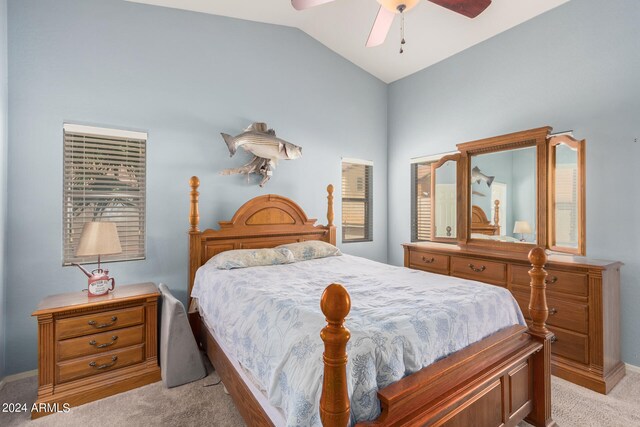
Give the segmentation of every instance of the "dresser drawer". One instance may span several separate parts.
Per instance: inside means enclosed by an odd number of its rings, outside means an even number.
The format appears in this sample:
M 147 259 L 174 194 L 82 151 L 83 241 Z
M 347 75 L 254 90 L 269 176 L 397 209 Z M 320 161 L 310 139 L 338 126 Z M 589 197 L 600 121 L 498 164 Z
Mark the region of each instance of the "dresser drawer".
M 472 258 L 460 257 L 451 256 L 451 274 L 457 277 L 465 278 L 500 285 L 506 285 L 506 264 L 504 263 Z
M 547 320 L 547 324 L 560 327 L 569 330 L 586 334 L 588 333 L 588 304 L 575 303 L 552 297 L 547 297 L 547 304 L 549 311 L 549 315 Z M 525 317 L 530 318 L 528 308 L 530 296 L 524 293 L 512 292 L 517 301 Z
M 123 367 L 142 362 L 144 359 L 144 344 L 129 347 L 99 355 L 95 355 L 77 359 L 57 363 L 56 375 L 58 383 L 61 383 L 118 369 Z
M 409 267 L 443 274 L 449 274 L 449 256 L 426 252 L 410 250 Z
M 566 272 L 552 269 L 548 269 L 547 284 L 547 290 L 551 292 L 559 292 L 584 297 L 588 296 L 588 279 L 586 274 Z M 530 267 L 517 265 L 513 265 L 511 269 L 511 275 L 510 282 L 515 285 L 529 288 L 530 282 L 530 278 L 528 272 Z
M 79 336 L 131 326 L 144 323 L 144 308 L 141 306 L 135 307 L 97 313 L 70 318 L 61 319 L 56 321 L 56 336 L 58 340 Z
M 588 364 L 589 360 L 589 340 L 587 335 L 582 334 L 550 326 L 548 329 L 555 334 L 556 338 L 551 347 L 552 354 L 566 358 L 584 364 Z
M 58 361 L 90 355 L 99 354 L 133 345 L 142 343 L 144 339 L 144 327 L 142 325 L 122 329 L 118 329 L 106 332 L 69 339 L 57 342 L 57 351 L 56 353 Z

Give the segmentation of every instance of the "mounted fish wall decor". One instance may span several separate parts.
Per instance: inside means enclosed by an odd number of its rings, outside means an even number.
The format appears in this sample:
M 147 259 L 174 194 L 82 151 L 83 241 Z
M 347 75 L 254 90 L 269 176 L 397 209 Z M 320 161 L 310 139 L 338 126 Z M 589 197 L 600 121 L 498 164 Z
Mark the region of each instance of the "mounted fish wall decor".
M 273 174 L 279 160 L 293 160 L 301 157 L 302 148 L 276 137 L 274 129 L 268 129 L 266 123 L 253 123 L 242 133 L 234 137 L 225 133 L 221 133 L 230 153 L 230 157 L 233 157 L 239 147 L 254 155 L 253 159 L 242 167 L 225 169 L 219 173 L 222 175 L 247 174 L 247 180 L 250 174 L 256 174 L 262 176 L 262 180 L 259 185 L 263 187 L 269 180 Z

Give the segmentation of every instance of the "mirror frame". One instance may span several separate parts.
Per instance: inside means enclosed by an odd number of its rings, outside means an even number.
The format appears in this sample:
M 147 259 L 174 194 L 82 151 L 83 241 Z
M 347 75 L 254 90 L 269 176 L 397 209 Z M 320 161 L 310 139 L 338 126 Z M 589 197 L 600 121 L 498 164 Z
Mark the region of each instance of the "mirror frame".
M 432 199 L 431 206 L 431 241 L 435 242 L 456 243 L 459 239 L 461 228 L 463 225 L 459 211 L 461 204 L 461 195 L 459 183 L 461 182 L 461 153 L 455 153 L 453 154 L 444 156 L 437 161 L 431 164 L 431 195 Z M 444 165 L 447 161 L 456 161 L 456 167 L 456 235 L 451 237 L 437 237 L 435 233 L 436 211 L 436 172 L 438 168 Z
M 458 228 L 459 244 L 462 245 L 520 252 L 527 252 L 537 245 L 547 245 L 547 170 L 548 166 L 547 157 L 548 146 L 547 139 L 552 128 L 547 126 L 460 144 L 456 147 L 461 154 L 461 158 L 458 166 L 461 171 L 460 178 L 460 203 L 458 207 Z M 527 147 L 536 147 L 536 243 L 521 243 L 503 242 L 481 239 L 472 239 L 470 234 L 471 224 L 471 156 L 503 151 Z
M 586 252 L 586 161 L 585 157 L 586 147 L 586 140 L 578 140 L 567 134 L 549 137 L 548 142 L 549 149 L 548 178 L 548 222 L 547 226 L 548 234 L 548 238 L 547 247 L 553 251 L 585 256 Z M 561 144 L 565 144 L 577 150 L 577 175 L 578 181 L 577 185 L 578 237 L 578 243 L 576 248 L 566 247 L 556 245 L 555 224 L 555 193 L 556 147 Z

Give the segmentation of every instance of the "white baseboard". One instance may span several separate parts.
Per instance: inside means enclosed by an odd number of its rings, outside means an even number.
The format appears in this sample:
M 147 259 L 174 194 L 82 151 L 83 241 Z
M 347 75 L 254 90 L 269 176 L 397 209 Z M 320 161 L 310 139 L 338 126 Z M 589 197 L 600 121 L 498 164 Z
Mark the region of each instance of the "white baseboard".
M 38 372 L 37 368 L 34 370 L 28 371 L 15 374 L 7 376 L 0 380 L 0 392 L 6 384 L 12 382 L 27 378 L 34 376 L 37 376 Z
M 625 363 L 627 371 L 633 372 L 635 373 L 639 373 L 640 375 L 640 367 L 638 366 L 633 365 L 626 363 Z

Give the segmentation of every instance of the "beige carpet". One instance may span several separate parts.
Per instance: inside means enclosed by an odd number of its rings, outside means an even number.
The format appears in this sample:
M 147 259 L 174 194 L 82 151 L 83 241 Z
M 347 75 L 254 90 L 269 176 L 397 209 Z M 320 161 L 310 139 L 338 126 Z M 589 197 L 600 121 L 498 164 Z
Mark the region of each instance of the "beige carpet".
M 215 372 L 204 379 L 187 385 L 167 390 L 159 382 L 134 390 L 74 408 L 67 414 L 55 414 L 32 421 L 27 413 L 9 414 L 0 412 L 0 426 L 79 426 L 214 426 L 218 427 L 245 426 L 230 397 L 224 394 L 222 386 L 202 387 L 218 380 Z M 627 427 L 640 426 L 640 374 L 630 372 L 607 397 L 556 378 L 553 379 L 553 417 L 561 427 Z M 33 377 L 9 383 L 0 392 L 0 404 L 7 402 L 18 402 L 30 404 L 36 399 L 37 378 Z

